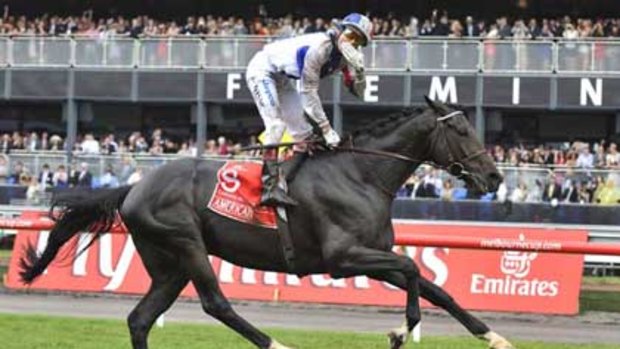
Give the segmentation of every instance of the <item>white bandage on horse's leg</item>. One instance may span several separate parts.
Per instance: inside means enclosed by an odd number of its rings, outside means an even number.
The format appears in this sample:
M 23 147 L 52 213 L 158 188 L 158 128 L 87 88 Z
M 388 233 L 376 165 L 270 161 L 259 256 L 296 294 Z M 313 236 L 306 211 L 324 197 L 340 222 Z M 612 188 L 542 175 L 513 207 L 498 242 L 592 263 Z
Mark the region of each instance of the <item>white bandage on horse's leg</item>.
M 407 342 L 409 337 L 409 333 L 407 324 L 406 320 L 400 327 L 390 330 L 387 335 L 388 335 L 390 343 L 391 344 L 395 339 L 401 342 L 401 348 Z
M 272 339 L 271 345 L 270 345 L 269 349 L 293 349 L 288 347 L 287 347 L 279 343 L 275 340 Z
M 489 348 L 494 349 L 515 349 L 515 347 L 503 337 L 492 331 L 490 331 L 482 336 L 481 339 L 486 340 L 489 344 Z

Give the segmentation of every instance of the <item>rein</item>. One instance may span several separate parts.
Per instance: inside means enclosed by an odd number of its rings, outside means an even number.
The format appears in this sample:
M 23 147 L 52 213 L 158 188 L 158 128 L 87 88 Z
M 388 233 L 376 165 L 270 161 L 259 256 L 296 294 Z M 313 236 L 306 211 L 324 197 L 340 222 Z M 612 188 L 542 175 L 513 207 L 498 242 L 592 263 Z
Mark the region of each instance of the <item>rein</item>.
M 445 134 L 443 130 L 442 134 L 447 145 L 448 149 L 450 163 L 446 166 L 444 166 L 432 161 L 415 159 L 398 153 L 378 150 L 359 148 L 354 147 L 352 138 L 349 139 L 350 147 L 340 147 L 333 149 L 337 151 L 346 151 L 356 153 L 385 157 L 407 162 L 414 164 L 426 164 L 446 171 L 459 179 L 473 175 L 465 170 L 463 163 L 476 158 L 482 155 L 486 154 L 486 150 L 482 149 L 461 159 L 455 161 L 452 150 Z M 463 111 L 455 111 L 437 118 L 437 122 L 443 122 L 459 115 L 463 115 Z
M 351 136 L 347 141 L 351 144 L 347 147 L 337 147 L 332 150 L 334 151 L 356 153 L 361 154 L 384 157 L 406 162 L 416 165 L 419 164 L 426 164 L 444 170 L 459 179 L 469 176 L 474 176 L 466 170 L 463 163 L 476 158 L 482 155 L 486 154 L 486 150 L 482 149 L 461 159 L 455 160 L 452 147 L 448 141 L 441 123 L 442 135 L 445 141 L 449 155 L 449 164 L 444 166 L 432 161 L 416 159 L 399 153 L 393 152 L 355 147 Z M 282 147 L 290 147 L 302 145 L 306 146 L 324 143 L 320 140 L 316 139 L 302 141 L 277 143 L 266 145 L 245 146 L 239 150 L 243 152 L 248 151 L 270 149 L 276 149 Z M 435 119 L 440 123 L 459 115 L 463 115 L 463 111 L 455 111 Z

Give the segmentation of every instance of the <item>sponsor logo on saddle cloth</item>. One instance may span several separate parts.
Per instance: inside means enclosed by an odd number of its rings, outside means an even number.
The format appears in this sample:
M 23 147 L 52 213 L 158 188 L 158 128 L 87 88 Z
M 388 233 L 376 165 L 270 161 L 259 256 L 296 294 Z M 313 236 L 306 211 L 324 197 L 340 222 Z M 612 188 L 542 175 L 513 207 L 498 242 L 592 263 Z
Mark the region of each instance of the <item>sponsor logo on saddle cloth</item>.
M 545 280 L 529 277 L 534 262 L 538 256 L 538 253 L 534 252 L 505 251 L 502 255 L 500 262 L 500 271 L 503 277 L 491 277 L 481 274 L 474 273 L 472 276 L 471 292 L 475 294 L 482 294 L 510 296 L 551 297 L 555 297 L 559 295 L 560 282 L 556 280 Z M 522 233 L 519 238 L 520 241 L 525 241 L 525 237 Z
M 228 161 L 218 172 L 217 177 L 218 181 L 208 204 L 209 209 L 225 217 L 242 222 L 272 229 L 277 229 L 275 211 L 272 207 L 260 206 L 260 200 L 262 189 L 261 172 L 262 174 L 262 162 L 256 161 Z

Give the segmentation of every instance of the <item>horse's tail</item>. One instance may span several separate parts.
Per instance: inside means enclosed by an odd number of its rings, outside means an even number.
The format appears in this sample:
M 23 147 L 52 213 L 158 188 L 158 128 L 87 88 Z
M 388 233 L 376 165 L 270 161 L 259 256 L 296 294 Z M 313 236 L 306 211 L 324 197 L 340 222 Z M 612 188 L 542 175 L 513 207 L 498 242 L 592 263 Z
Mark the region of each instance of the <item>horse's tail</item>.
M 116 214 L 131 189 L 131 186 L 125 186 L 113 189 L 73 189 L 57 193 L 53 196 L 50 210 L 50 214 L 54 220 L 55 224 L 49 235 L 46 248 L 39 257 L 32 243 L 26 249 L 26 255 L 20 261 L 20 275 L 23 282 L 29 285 L 36 278 L 41 275 L 55 257 L 62 246 L 81 231 L 88 231 L 94 233 L 94 237 L 81 252 L 87 249 L 103 234 L 111 229 L 116 219 Z

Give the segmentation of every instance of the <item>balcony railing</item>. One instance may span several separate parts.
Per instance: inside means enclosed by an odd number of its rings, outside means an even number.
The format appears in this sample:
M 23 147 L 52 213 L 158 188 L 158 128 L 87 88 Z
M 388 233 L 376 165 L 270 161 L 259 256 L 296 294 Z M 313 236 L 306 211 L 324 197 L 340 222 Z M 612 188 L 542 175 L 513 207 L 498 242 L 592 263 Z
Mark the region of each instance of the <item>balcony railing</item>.
M 591 41 L 568 41 L 564 40 L 548 41 L 472 40 L 436 39 L 376 39 L 365 50 L 368 69 L 379 71 L 398 72 L 533 73 L 577 74 L 581 73 L 620 74 L 620 41 L 601 40 Z M 136 40 L 124 37 L 112 38 L 64 37 L 0 37 L 0 68 L 13 67 L 86 68 L 103 68 L 186 69 L 243 69 L 252 57 L 265 44 L 279 38 L 250 36 L 230 37 L 175 37 L 147 38 Z

